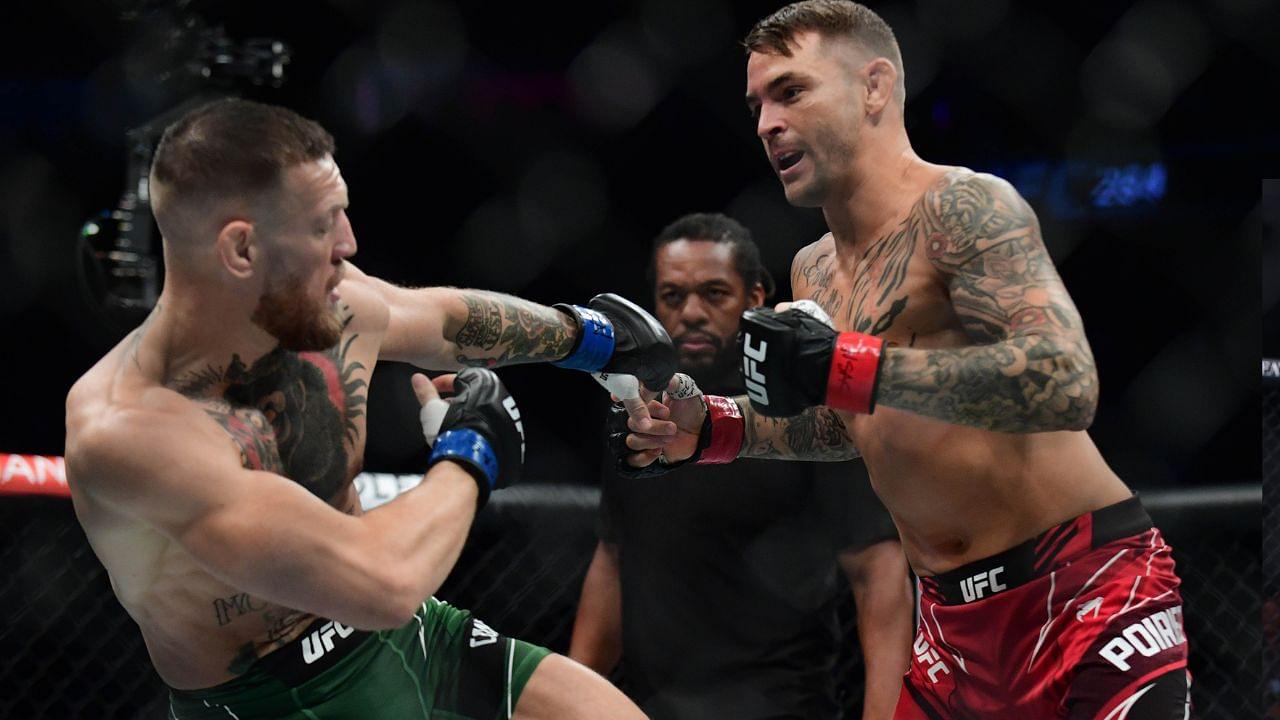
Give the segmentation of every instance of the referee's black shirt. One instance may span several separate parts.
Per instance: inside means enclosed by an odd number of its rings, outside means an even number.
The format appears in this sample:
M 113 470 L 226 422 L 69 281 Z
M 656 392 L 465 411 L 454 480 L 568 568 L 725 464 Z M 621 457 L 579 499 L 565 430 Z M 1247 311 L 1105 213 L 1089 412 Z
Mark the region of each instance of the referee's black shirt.
M 872 492 L 862 462 L 818 463 L 741 459 L 724 466 L 686 466 L 654 480 L 627 480 L 605 471 L 598 531 L 602 541 L 617 544 L 621 576 L 623 632 L 623 687 L 653 720 L 716 718 L 837 718 L 832 672 L 840 638 L 835 616 L 835 600 L 850 589 L 836 563 L 836 553 L 898 537 L 886 512 Z

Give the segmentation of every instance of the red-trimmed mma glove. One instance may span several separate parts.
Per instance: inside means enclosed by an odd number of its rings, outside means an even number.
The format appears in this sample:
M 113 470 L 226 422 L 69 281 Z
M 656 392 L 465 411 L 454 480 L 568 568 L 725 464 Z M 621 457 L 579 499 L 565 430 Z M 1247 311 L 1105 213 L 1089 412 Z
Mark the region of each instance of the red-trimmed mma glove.
M 800 301 L 784 312 L 763 308 L 748 310 L 743 314 L 738 338 L 745 384 L 753 410 L 765 416 L 788 417 L 796 415 L 810 407 L 823 405 L 849 412 L 867 414 L 874 410 L 876 389 L 880 369 L 883 341 L 878 337 L 856 332 L 838 332 L 813 314 L 805 307 L 818 308 L 813 302 Z
M 629 414 L 621 404 L 612 405 L 606 424 L 606 442 L 615 459 L 615 470 L 620 476 L 628 478 L 647 478 L 661 476 L 675 468 L 689 464 L 721 464 L 731 462 L 740 453 L 744 431 L 744 421 L 737 403 L 730 397 L 703 395 L 691 379 L 682 374 L 677 374 L 678 386 L 675 392 L 664 395 L 663 402 L 685 401 L 689 398 L 699 398 L 703 407 L 703 418 L 698 431 L 697 444 L 691 456 L 676 462 L 668 462 L 663 456 L 644 467 L 634 467 L 628 460 L 639 452 L 627 447 L 626 438 L 631 432 L 628 426 Z
M 524 432 L 517 405 L 494 372 L 480 368 L 467 368 L 458 372 L 454 380 L 454 395 L 446 400 L 436 398 L 423 405 L 420 415 L 425 437 L 432 449 L 429 466 L 445 460 L 456 462 L 471 474 L 479 487 L 478 509 L 486 503 L 491 491 L 517 482 L 521 476 L 525 446 Z

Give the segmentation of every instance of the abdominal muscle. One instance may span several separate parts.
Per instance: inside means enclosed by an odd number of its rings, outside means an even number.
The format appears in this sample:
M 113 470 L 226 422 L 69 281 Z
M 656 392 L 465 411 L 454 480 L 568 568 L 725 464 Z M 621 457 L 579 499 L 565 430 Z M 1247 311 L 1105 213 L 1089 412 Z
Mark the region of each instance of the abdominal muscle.
M 878 407 L 872 416 L 844 415 L 854 441 L 866 463 L 873 487 L 895 520 L 909 563 L 919 576 L 938 574 L 1003 551 L 1059 523 L 1129 497 L 1131 493 L 1106 464 L 1086 432 L 1055 432 L 1024 434 L 1005 434 L 956 425 L 887 407 Z

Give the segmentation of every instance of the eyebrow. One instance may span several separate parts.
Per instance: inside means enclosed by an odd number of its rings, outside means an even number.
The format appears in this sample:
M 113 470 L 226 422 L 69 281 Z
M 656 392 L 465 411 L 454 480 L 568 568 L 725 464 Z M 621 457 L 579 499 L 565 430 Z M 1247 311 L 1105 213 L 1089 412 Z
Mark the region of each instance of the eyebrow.
M 765 89 L 766 93 L 770 93 L 778 87 L 799 79 L 803 79 L 803 77 L 794 71 L 786 71 L 767 83 Z M 750 107 L 751 103 L 758 100 L 757 96 L 749 93 L 745 96 L 745 103 Z
M 658 284 L 657 291 L 661 292 L 669 290 L 683 291 L 687 291 L 690 287 L 694 290 L 718 288 L 733 288 L 731 283 L 728 279 L 716 277 L 690 286 L 681 285 L 671 281 L 664 281 Z

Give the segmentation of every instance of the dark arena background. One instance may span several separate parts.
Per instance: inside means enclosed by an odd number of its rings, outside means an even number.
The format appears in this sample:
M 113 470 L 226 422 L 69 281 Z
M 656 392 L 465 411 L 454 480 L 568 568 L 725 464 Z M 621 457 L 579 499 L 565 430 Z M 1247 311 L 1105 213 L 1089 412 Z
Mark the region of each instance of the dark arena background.
M 285 105 L 323 123 L 336 137 L 362 270 L 400 284 L 472 286 L 511 292 L 543 303 L 579 302 L 611 290 L 651 305 L 644 273 L 651 238 L 674 217 L 693 211 L 725 211 L 752 229 L 785 300 L 791 255 L 824 232 L 821 214 L 787 205 L 743 105 L 745 58 L 738 40 L 777 3 L 688 0 L 578 4 L 324 1 L 234 3 L 49 0 L 0 8 L 0 282 L 5 410 L 1 422 L 0 538 L 0 718 L 162 718 L 162 691 L 135 626 L 119 606 L 60 489 L 64 399 L 72 382 L 143 316 L 160 279 L 159 239 L 136 192 L 152 142 L 172 114 L 204 98 L 233 94 Z M 1274 246 L 1263 254 L 1260 177 L 1275 172 L 1280 136 L 1274 114 L 1255 108 L 1280 71 L 1275 3 L 1254 0 L 1020 4 L 997 0 L 871 3 L 897 32 L 906 68 L 908 132 L 922 158 L 999 174 L 1013 182 L 1038 213 L 1046 243 L 1084 318 L 1101 377 L 1102 402 L 1090 433 L 1117 474 L 1141 493 L 1174 549 L 1183 584 L 1196 717 L 1230 720 L 1271 716 L 1280 678 L 1270 652 L 1264 665 L 1263 498 L 1258 426 L 1264 426 L 1268 482 L 1280 461 L 1280 400 L 1268 389 L 1263 415 L 1258 379 L 1259 267 L 1280 267 Z M 500 631 L 565 651 L 583 573 L 593 550 L 603 395 L 587 376 L 546 367 L 517 367 L 500 371 L 522 408 L 529 449 L 525 485 L 502 492 L 480 515 L 463 556 L 439 596 L 474 610 Z M 421 472 L 426 457 L 406 367 L 385 364 L 371 385 L 365 469 L 366 498 L 384 497 Z M 841 608 L 851 635 L 838 672 L 846 719 L 860 717 L 860 667 L 849 607 Z M 1268 573 L 1265 604 L 1268 647 L 1277 640 L 1276 575 Z M 1279 332 L 1265 354 L 1280 357 Z

